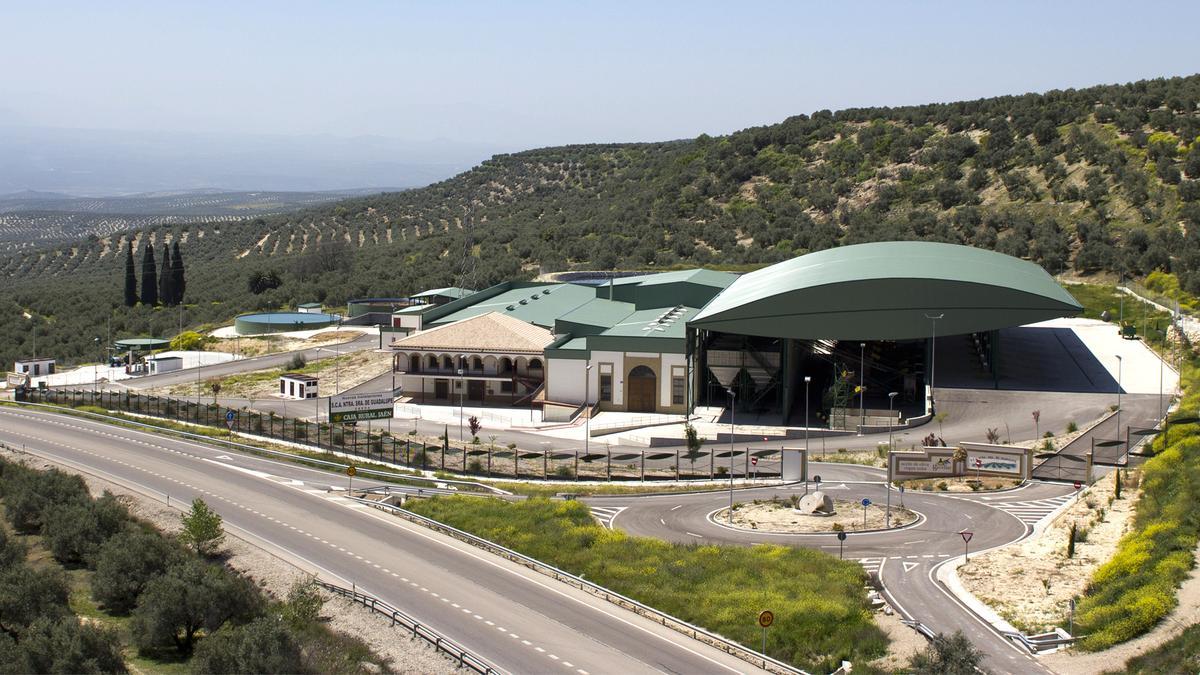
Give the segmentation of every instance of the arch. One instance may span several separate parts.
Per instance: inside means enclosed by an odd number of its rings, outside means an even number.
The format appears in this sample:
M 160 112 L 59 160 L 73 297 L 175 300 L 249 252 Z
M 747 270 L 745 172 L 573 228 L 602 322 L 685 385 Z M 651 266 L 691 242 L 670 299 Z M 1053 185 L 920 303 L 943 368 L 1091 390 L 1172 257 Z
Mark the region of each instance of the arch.
M 437 370 L 439 366 L 439 360 L 437 355 L 433 354 L 428 354 L 426 359 L 427 363 L 428 370 Z
M 481 372 L 483 369 L 483 361 L 481 357 L 477 355 L 470 357 L 470 369 L 475 372 Z
M 533 370 L 542 370 L 544 366 L 540 358 L 534 357 L 529 360 L 528 365 L 528 369 Z
M 514 368 L 514 362 L 510 357 L 504 356 L 497 361 L 497 370 L 498 374 L 506 375 L 511 374 Z
M 627 409 L 631 412 L 654 412 L 657 407 L 657 376 L 653 369 L 645 365 L 638 365 L 630 370 L 626 378 L 627 390 Z
M 441 357 L 442 362 L 441 364 L 443 369 L 451 371 L 455 370 L 456 367 L 454 361 L 450 355 L 444 354 Z
M 413 354 L 409 355 L 410 372 L 418 372 L 421 370 L 420 365 L 420 354 Z

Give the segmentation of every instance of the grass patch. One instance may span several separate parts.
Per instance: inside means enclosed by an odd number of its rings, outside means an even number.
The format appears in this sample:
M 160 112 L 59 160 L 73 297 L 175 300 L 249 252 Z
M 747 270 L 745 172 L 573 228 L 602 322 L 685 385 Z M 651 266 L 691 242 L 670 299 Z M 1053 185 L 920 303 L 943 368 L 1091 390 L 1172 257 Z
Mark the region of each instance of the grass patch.
M 415 512 L 488 539 L 588 579 L 651 606 L 758 650 L 762 634 L 755 622 L 758 611 L 771 608 L 777 620 L 771 629 L 768 654 L 809 670 L 831 671 L 844 659 L 860 663 L 884 654 L 888 640 L 873 622 L 863 590 L 864 572 L 859 566 L 810 549 L 763 545 L 750 548 L 707 545 L 683 545 L 632 536 L 598 526 L 583 503 L 534 498 L 516 503 L 455 497 L 424 500 L 411 505 Z
M 1109 321 L 1116 324 L 1121 316 L 1122 299 L 1124 303 L 1124 316 L 1126 323 L 1135 327 L 1139 337 L 1159 351 L 1163 351 L 1164 339 L 1158 331 L 1166 328 L 1170 321 L 1170 316 L 1140 300 L 1118 291 L 1114 287 L 1094 284 L 1072 284 L 1066 287 L 1069 293 L 1083 306 L 1084 310 L 1081 316 L 1085 318 L 1101 320 L 1102 314 L 1107 311 Z
M 1176 591 L 1194 565 L 1194 551 L 1200 538 L 1200 514 L 1194 507 L 1200 496 L 1200 429 L 1196 424 L 1172 425 L 1169 445 L 1164 446 L 1162 437 L 1155 440 L 1156 455 L 1144 465 L 1142 484 L 1143 493 L 1137 504 L 1132 531 L 1122 539 L 1112 559 L 1096 570 L 1076 613 L 1077 633 L 1088 636 L 1078 644 L 1085 650 L 1100 650 L 1146 633 L 1175 608 L 1178 602 Z M 1185 397 L 1180 409 L 1190 412 L 1200 406 L 1200 392 L 1197 388 L 1199 371 L 1190 364 L 1184 371 Z

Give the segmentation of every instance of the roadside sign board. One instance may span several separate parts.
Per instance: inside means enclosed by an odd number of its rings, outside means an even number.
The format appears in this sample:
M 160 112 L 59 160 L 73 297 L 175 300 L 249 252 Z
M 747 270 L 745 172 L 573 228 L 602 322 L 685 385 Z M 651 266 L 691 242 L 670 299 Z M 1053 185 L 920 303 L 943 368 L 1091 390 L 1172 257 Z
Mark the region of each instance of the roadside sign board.
M 352 422 L 363 420 L 392 418 L 393 413 L 393 397 L 391 391 L 380 392 L 354 393 L 337 395 L 329 398 L 328 420 L 335 423 Z
M 237 414 L 232 410 L 228 410 L 225 416 L 225 420 L 228 422 L 233 422 Z
M 356 467 L 353 465 L 351 465 L 346 468 L 346 474 L 351 477 L 356 476 Z
M 872 502 L 869 498 L 863 498 L 861 501 L 861 505 L 864 507 L 870 506 Z
M 982 467 L 982 459 L 977 457 L 975 460 L 975 467 L 978 469 Z
M 750 462 L 751 460 L 751 464 L 756 466 L 758 462 L 758 458 L 756 457 L 751 457 Z
M 844 541 L 847 537 L 847 536 L 846 532 L 842 531 L 838 531 L 837 533 L 837 537 L 839 541 Z
M 1074 490 L 1078 490 L 1082 487 L 1082 483 L 1079 481 L 1075 481 L 1073 484 Z
M 973 532 L 963 530 L 965 531 L 960 532 L 960 536 L 964 539 L 964 543 L 969 543 L 969 542 L 973 536 Z
M 766 628 L 772 625 L 774 620 L 774 613 L 768 610 L 763 610 L 758 615 L 758 623 L 762 628 Z

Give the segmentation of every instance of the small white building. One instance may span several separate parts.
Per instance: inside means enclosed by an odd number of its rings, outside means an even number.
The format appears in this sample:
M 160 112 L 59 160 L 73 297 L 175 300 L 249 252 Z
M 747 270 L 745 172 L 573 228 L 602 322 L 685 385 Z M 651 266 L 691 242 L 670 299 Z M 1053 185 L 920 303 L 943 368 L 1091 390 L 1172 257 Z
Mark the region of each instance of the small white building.
M 297 305 L 297 311 L 301 313 L 312 313 L 316 314 L 323 313 L 322 303 L 312 302 L 310 303 L 304 303 Z
M 296 399 L 318 398 L 318 378 L 309 375 L 296 373 L 285 373 L 280 376 L 280 388 L 279 392 L 281 397 Z
M 52 358 L 31 358 L 15 361 L 14 372 L 18 374 L 34 377 L 49 375 L 54 373 L 56 360 Z
M 147 371 L 148 375 L 155 375 L 183 369 L 183 361 L 182 357 L 176 356 L 160 356 L 158 357 L 151 357 L 146 359 Z

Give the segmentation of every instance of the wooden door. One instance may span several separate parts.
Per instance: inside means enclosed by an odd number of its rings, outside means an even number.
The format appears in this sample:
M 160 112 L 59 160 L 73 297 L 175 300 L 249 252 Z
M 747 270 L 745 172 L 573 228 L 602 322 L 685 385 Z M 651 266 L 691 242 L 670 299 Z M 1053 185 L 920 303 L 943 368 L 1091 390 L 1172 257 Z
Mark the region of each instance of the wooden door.
M 645 366 L 638 366 L 632 370 L 627 378 L 627 410 L 631 412 L 656 412 L 656 393 L 657 379 L 653 371 Z

